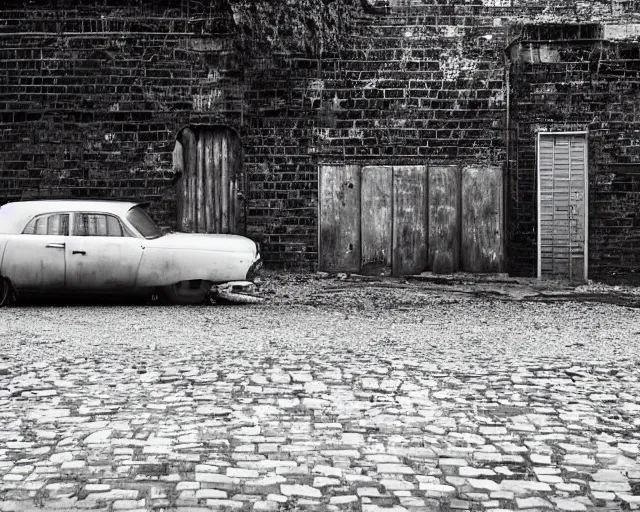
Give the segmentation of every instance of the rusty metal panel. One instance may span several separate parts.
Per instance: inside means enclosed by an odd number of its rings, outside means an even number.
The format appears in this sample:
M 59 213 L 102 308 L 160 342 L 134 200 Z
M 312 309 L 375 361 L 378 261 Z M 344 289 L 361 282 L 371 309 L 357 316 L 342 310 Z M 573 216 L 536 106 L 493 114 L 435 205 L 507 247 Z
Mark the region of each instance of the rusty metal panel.
M 501 272 L 503 268 L 503 217 L 504 213 L 503 202 L 503 183 L 502 168 L 498 166 L 467 166 L 462 169 L 461 200 L 461 267 L 463 271 L 477 273 L 488 273 Z
M 427 166 L 393 166 L 393 236 L 392 273 L 397 276 L 421 273 L 426 269 L 428 257 L 427 252 Z
M 438 166 L 429 166 L 428 171 L 429 212 L 428 223 L 429 228 L 428 247 L 428 266 L 435 274 L 450 274 L 459 270 L 460 250 L 460 217 L 461 171 L 459 166 L 451 165 L 440 165 Z
M 349 271 L 356 272 L 360 270 L 361 262 L 360 211 L 361 206 L 360 195 L 360 167 L 356 165 L 324 165 L 319 166 L 319 269 L 326 271 Z
M 361 181 L 361 225 L 362 255 L 362 272 L 380 274 L 390 272 L 392 256 L 392 202 L 393 170 L 391 166 L 367 166 L 362 168 Z

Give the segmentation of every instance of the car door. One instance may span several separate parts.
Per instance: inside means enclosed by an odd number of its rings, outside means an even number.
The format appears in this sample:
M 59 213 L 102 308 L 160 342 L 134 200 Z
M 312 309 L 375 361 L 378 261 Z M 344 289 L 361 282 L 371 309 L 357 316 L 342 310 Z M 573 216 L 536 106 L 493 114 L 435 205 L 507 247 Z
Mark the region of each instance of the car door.
M 139 264 L 143 254 L 142 240 L 130 234 L 116 215 L 98 212 L 78 212 L 73 214 L 72 231 L 66 246 L 66 284 L 68 291 L 79 292 L 115 293 L 131 290 L 135 285 Z
M 2 274 L 9 279 L 16 290 L 43 292 L 63 291 L 65 287 L 65 248 L 69 232 L 69 214 L 56 212 L 38 215 L 31 219 L 26 225 L 22 233 L 17 235 L 9 235 L 2 262 Z

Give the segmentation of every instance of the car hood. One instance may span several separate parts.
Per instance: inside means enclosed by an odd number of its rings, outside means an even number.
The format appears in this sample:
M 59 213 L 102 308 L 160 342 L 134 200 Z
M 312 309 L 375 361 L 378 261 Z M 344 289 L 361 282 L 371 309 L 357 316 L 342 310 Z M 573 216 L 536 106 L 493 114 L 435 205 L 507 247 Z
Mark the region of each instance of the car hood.
M 226 252 L 251 253 L 257 256 L 257 245 L 250 239 L 241 235 L 219 234 L 187 233 L 171 233 L 158 238 L 146 241 L 145 245 L 150 248 L 175 249 L 190 249 Z

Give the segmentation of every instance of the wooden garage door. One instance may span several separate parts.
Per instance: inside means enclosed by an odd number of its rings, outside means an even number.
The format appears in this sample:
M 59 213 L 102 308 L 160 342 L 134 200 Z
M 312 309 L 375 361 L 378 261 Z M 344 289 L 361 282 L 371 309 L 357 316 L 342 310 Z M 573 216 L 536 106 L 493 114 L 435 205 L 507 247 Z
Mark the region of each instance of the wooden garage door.
M 427 242 L 428 237 L 427 226 L 427 166 L 393 166 L 393 183 L 392 270 L 392 274 L 396 276 L 418 274 L 425 271 L 428 263 Z
M 428 228 L 429 232 L 428 243 L 428 266 L 436 274 L 450 274 L 458 271 L 460 267 L 460 244 L 461 208 L 460 204 L 461 192 L 461 175 L 459 165 L 438 165 L 429 167 L 428 178 Z
M 461 269 L 466 272 L 477 273 L 494 273 L 503 271 L 503 183 L 502 170 L 501 166 L 484 165 L 480 166 L 470 165 L 462 168 L 461 199 L 462 206 L 461 225 Z
M 365 166 L 337 164 L 325 164 L 320 166 L 319 213 L 319 269 L 329 271 L 356 272 L 402 275 L 421 273 L 427 266 L 427 166 Z
M 319 171 L 319 216 L 320 220 L 319 239 L 319 269 L 328 271 L 349 272 L 357 272 L 361 265 L 360 220 L 360 167 L 356 165 L 321 165 Z
M 393 169 L 389 166 L 364 166 L 361 172 L 361 237 L 362 253 L 361 272 L 376 275 L 382 275 L 390 273 L 392 262 L 393 176 Z
M 365 166 L 338 164 L 324 164 L 320 166 L 319 215 L 319 269 L 329 271 L 360 272 L 378 275 L 412 275 L 430 269 L 435 273 L 451 273 L 459 269 L 469 272 L 500 272 L 502 268 L 503 243 L 502 168 L 490 165 L 461 167 L 457 165 Z
M 567 279 L 581 281 L 587 279 L 587 148 L 586 133 L 577 134 L 540 134 L 538 141 L 538 276 Z

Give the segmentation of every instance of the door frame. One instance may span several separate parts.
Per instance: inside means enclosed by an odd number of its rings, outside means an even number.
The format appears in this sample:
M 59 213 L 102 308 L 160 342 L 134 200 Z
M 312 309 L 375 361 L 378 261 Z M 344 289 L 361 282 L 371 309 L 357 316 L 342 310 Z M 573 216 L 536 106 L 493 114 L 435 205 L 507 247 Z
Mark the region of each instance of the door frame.
M 585 161 L 584 184 L 584 234 L 583 259 L 584 263 L 583 274 L 583 278 L 586 282 L 588 278 L 588 232 L 589 200 L 588 195 L 589 191 L 588 186 L 589 165 L 588 156 L 588 130 L 580 131 L 538 131 L 536 137 L 536 171 L 537 207 L 537 278 L 542 279 L 542 264 L 541 257 L 542 253 L 541 246 L 541 198 L 540 175 L 540 144 L 542 136 L 583 136 L 585 140 Z

